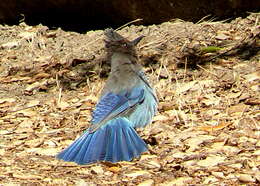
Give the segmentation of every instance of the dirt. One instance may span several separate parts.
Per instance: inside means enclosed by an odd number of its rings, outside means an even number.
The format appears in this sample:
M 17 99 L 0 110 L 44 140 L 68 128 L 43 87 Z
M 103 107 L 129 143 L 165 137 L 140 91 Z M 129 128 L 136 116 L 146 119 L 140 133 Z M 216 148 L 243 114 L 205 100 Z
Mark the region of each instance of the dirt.
M 138 132 L 148 144 L 150 150 L 131 162 L 109 163 L 99 163 L 81 166 L 55 159 L 55 155 L 66 147 L 88 127 L 92 112 L 109 71 L 109 66 L 104 48 L 103 31 L 91 31 L 84 34 L 64 31 L 60 29 L 52 30 L 43 25 L 29 26 L 24 23 L 14 26 L 0 25 L 0 184 L 5 185 L 25 184 L 46 185 L 181 185 L 258 185 L 260 181 L 260 91 L 259 35 L 260 31 L 259 14 L 251 14 L 246 19 L 239 18 L 230 22 L 214 22 L 206 21 L 195 24 L 178 20 L 157 25 L 125 27 L 118 32 L 130 39 L 140 35 L 146 36 L 138 46 L 139 59 L 157 92 L 159 99 L 159 112 L 151 124 Z

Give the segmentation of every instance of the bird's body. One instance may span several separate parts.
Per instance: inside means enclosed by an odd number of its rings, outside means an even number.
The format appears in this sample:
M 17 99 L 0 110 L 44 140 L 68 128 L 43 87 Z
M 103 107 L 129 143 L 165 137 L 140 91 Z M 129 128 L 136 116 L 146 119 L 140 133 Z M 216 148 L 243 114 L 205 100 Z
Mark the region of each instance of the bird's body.
M 141 66 L 137 63 L 137 59 L 134 48 L 136 44 L 140 41 L 140 37 L 133 41 L 129 41 L 118 34 L 111 29 L 109 29 L 104 32 L 107 37 L 106 45 L 110 57 L 111 65 L 111 71 L 106 84 L 101 94 L 101 97 L 93 113 L 93 118 L 89 128 L 83 135 L 57 156 L 60 159 L 67 161 L 73 161 L 79 164 L 87 164 L 99 161 L 108 161 L 112 162 L 125 161 L 129 161 L 138 156 L 147 149 L 146 145 L 136 132 L 134 128 L 143 127 L 150 123 L 157 110 L 157 99 L 154 91 L 149 84 L 146 77 L 143 72 Z

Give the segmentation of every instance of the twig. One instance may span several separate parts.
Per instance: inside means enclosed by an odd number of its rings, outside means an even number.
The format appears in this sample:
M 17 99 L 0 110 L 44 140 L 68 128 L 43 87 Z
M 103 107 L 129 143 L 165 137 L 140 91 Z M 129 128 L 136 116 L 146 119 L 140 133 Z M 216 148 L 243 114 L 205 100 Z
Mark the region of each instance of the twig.
M 121 29 L 133 23 L 138 22 L 143 20 L 144 19 L 139 19 L 141 18 L 134 20 L 127 23 L 123 25 L 116 29 L 115 28 L 116 31 Z
M 201 66 L 197 64 L 198 67 L 207 72 L 217 77 L 218 77 L 217 74 L 213 73 L 214 72 L 209 71 Z
M 10 113 L 18 112 L 19 111 L 24 110 L 35 107 L 40 105 L 41 104 L 38 104 L 34 105 L 25 107 L 15 110 L 8 110 L 4 111 L 5 114 Z
M 57 104 L 59 105 L 61 101 L 62 93 L 62 88 L 60 86 L 60 81 L 58 79 L 58 74 L 56 74 L 56 83 L 59 90 L 58 100 Z

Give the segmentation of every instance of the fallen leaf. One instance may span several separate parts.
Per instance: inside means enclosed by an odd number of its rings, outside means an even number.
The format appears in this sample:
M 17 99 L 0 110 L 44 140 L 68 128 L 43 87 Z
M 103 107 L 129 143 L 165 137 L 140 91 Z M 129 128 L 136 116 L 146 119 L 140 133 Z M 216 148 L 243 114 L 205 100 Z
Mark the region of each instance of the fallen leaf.
M 33 175 L 28 173 L 14 172 L 12 175 L 13 177 L 24 180 L 28 180 L 35 179 L 40 180 L 43 178 L 41 176 L 37 175 Z
M 237 105 L 231 106 L 228 108 L 227 109 L 227 113 L 230 114 L 236 114 L 234 113 L 241 114 L 239 113 L 244 112 L 248 111 L 249 107 L 248 105 L 243 104 L 239 104 Z
M 36 106 L 40 104 L 40 101 L 38 100 L 30 100 L 27 104 L 26 103 L 27 107 L 32 107 Z
M 245 182 L 255 182 L 256 181 L 251 175 L 247 174 L 238 174 L 237 176 L 240 181 Z
M 78 186 L 88 186 L 86 185 L 90 186 L 92 185 L 86 182 L 84 182 L 86 181 L 82 179 L 78 179 L 76 180 L 75 181 L 75 185 Z M 94 185 L 94 184 L 93 183 L 93 185 Z
M 169 117 L 167 117 L 163 115 L 158 115 L 154 117 L 153 120 L 154 121 L 165 121 L 169 120 Z
M 206 167 L 211 167 L 216 166 L 221 163 L 223 163 L 226 158 L 221 156 L 210 156 L 208 157 L 204 160 L 197 161 L 199 162 L 197 163 L 199 166 Z
M 112 166 L 113 167 L 109 167 L 108 170 L 114 173 L 117 173 L 121 171 L 121 168 L 120 167 Z
M 227 97 L 231 99 L 238 98 L 242 93 L 242 91 L 238 91 L 240 92 L 232 92 L 227 95 Z
M 196 81 L 190 81 L 192 82 L 185 83 L 177 84 L 177 86 L 175 90 L 176 94 L 180 94 L 185 92 L 189 90 L 194 87 L 194 85 L 198 82 Z
M 152 169 L 159 168 L 157 169 L 161 168 L 161 164 L 160 163 L 157 159 L 152 159 L 154 160 L 145 161 L 143 164 L 146 168 L 151 169 Z
M 221 98 L 216 96 L 215 94 L 208 94 L 206 95 L 202 98 L 201 103 L 203 103 L 207 106 L 215 105 L 219 105 L 219 104 L 221 100 Z
M 162 183 L 161 186 L 176 186 L 174 185 L 178 186 L 189 185 L 189 183 L 192 183 L 193 178 L 191 177 L 181 177 L 177 178 L 171 181 L 167 181 Z
M 150 179 L 146 180 L 138 184 L 137 186 L 150 186 L 154 185 L 154 180 Z
M 255 73 L 248 74 L 244 76 L 248 82 L 253 82 L 251 81 L 259 80 L 260 78 L 260 72 L 253 72 Z
M 25 145 L 30 146 L 28 147 L 35 148 L 40 147 L 40 145 L 42 145 L 44 141 L 42 140 L 44 139 L 33 139 L 31 140 L 27 140 L 25 143 Z
M 103 168 L 100 166 L 95 166 L 91 167 L 91 172 L 97 174 L 103 174 L 104 172 Z
M 203 182 L 204 185 L 210 185 L 214 183 L 216 183 L 220 180 L 218 179 L 217 178 L 213 176 L 210 176 L 206 178 L 205 179 Z
M 25 117 L 32 117 L 37 115 L 37 112 L 31 108 L 27 108 L 20 110 L 16 112 L 14 112 Z
M 57 105 L 57 107 L 61 109 L 63 111 L 69 108 L 70 106 L 70 104 L 64 101 L 60 101 Z
M 151 174 L 147 171 L 141 170 L 143 171 L 136 171 L 126 174 L 125 175 L 125 176 L 130 177 L 135 177 L 147 175 L 149 175 Z
M 7 103 L 5 102 L 11 103 L 16 102 L 16 99 L 14 98 L 3 98 L 1 99 L 0 100 L 0 104 Z
M 14 105 L 15 105 L 16 99 L 12 98 L 3 98 L 5 99 L 0 99 L 0 108 L 8 107 L 10 107 Z M 7 109 L 9 108 L 5 108 Z
M 48 148 L 44 147 L 46 148 L 35 148 L 27 149 L 27 152 L 30 153 L 36 153 L 41 155 L 52 156 L 56 156 L 60 150 L 56 148 Z
M 214 136 L 204 135 L 199 135 L 199 136 L 186 140 L 185 143 L 187 145 L 190 147 L 189 151 L 193 151 L 197 149 L 198 148 L 200 147 L 198 146 L 206 141 L 215 139 L 215 137 Z
M 225 40 L 230 39 L 230 36 L 226 34 L 229 34 L 221 31 L 219 32 L 218 33 L 215 37 L 216 39 L 221 40 Z
M 212 175 L 218 178 L 223 178 L 221 179 L 225 178 L 225 176 L 223 172 L 213 172 L 215 171 L 211 172 Z
M 235 168 L 236 169 L 240 169 L 244 166 L 240 163 L 236 163 L 228 165 L 228 167 Z
M 20 44 L 18 41 L 10 41 L 12 42 L 8 42 L 1 45 L 1 48 L 4 49 L 10 49 L 15 48 L 21 45 Z
M 221 130 L 230 125 L 231 123 L 226 122 L 222 122 L 218 125 L 214 126 L 199 126 L 198 129 L 199 130 L 210 132 Z
M 35 36 L 36 38 L 36 33 L 34 32 L 22 32 L 17 36 L 27 40 L 32 40 Z
M 36 82 L 34 83 L 33 83 L 27 86 L 25 90 L 26 92 L 30 92 L 34 90 L 39 88 L 41 85 L 41 83 L 40 82 Z
M 19 124 L 19 125 L 16 130 L 16 132 L 20 133 L 27 132 L 31 132 L 35 131 L 33 129 L 34 122 L 32 120 L 28 119 L 25 120 Z
M 144 154 L 143 154 L 140 159 L 140 161 L 144 161 L 145 160 L 157 158 L 157 156 L 156 155 Z

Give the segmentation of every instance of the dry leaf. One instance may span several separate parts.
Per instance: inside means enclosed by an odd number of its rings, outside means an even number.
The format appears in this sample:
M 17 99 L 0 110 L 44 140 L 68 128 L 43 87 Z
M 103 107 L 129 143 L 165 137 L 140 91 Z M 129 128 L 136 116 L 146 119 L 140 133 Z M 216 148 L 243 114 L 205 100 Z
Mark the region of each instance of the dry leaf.
M 213 183 L 217 183 L 219 181 L 216 177 L 212 176 L 210 176 L 206 178 L 205 179 L 203 183 L 205 185 L 209 185 Z
M 153 120 L 154 121 L 164 121 L 169 120 L 169 118 L 163 115 L 158 115 L 154 117 Z
M 43 178 L 39 175 L 34 175 L 26 173 L 19 172 L 21 173 L 19 174 L 15 172 L 13 174 L 13 178 L 14 177 L 24 180 L 26 180 L 37 179 L 35 180 L 39 179 L 39 180 Z
M 93 166 L 95 167 L 91 167 L 91 172 L 97 174 L 103 174 L 104 172 L 103 168 L 100 166 Z
M 208 157 L 204 160 L 197 161 L 199 162 L 197 163 L 199 166 L 206 167 L 211 167 L 216 166 L 221 163 L 223 163 L 226 158 L 221 156 L 210 156 Z
M 20 44 L 18 41 L 10 41 L 12 42 L 8 42 L 1 45 L 0 48 L 5 49 L 10 49 L 15 48 L 21 45 Z
M 161 186 L 171 186 L 175 185 L 178 186 L 189 185 L 189 183 L 192 183 L 193 178 L 191 177 L 180 177 L 178 178 L 177 178 L 169 182 L 170 181 L 167 181 L 161 184 Z
M 210 132 L 221 130 L 230 125 L 232 123 L 222 122 L 218 125 L 214 126 L 199 126 L 198 129 L 199 130 Z
M 32 40 L 36 35 L 36 33 L 34 32 L 22 32 L 17 36 L 27 40 Z
M 154 185 L 154 180 L 150 179 L 146 180 L 138 184 L 137 186 L 150 186 Z
M 113 167 L 109 167 L 108 170 L 114 173 L 117 173 L 121 171 L 121 168 L 120 167 L 112 166 Z
M 232 92 L 227 95 L 227 97 L 231 99 L 238 98 L 242 93 L 242 91 L 238 91 L 240 92 Z
M 244 76 L 248 82 L 251 82 L 256 80 L 260 80 L 260 72 L 255 72 Z
M 0 104 L 6 103 L 9 102 L 7 103 L 12 103 L 16 101 L 16 99 L 14 98 L 4 98 L 0 99 Z
M 193 151 L 199 148 L 199 145 L 205 142 L 206 141 L 215 139 L 215 137 L 207 135 L 199 135 L 199 136 L 186 140 L 185 143 L 187 145 L 190 147 L 189 151 Z
M 31 148 L 26 151 L 29 153 L 36 153 L 41 155 L 52 156 L 54 157 L 55 156 L 60 152 L 60 150 L 56 148 L 48 148 L 44 147 L 46 148 Z
M 198 82 L 196 81 L 191 81 L 191 82 L 179 84 L 177 84 L 177 88 L 175 89 L 176 93 L 177 94 L 181 94 L 189 90 L 194 87 L 194 85 Z
M 134 171 L 130 173 L 126 174 L 125 175 L 125 176 L 130 177 L 135 177 L 147 175 L 149 175 L 151 174 L 147 171 L 141 170 L 143 171 Z
M 28 132 L 32 132 L 34 131 L 33 128 L 34 122 L 32 120 L 28 119 L 25 120 L 19 124 L 19 125 L 16 130 L 16 132 L 21 133 L 26 132 L 24 133 Z
M 227 113 L 230 114 L 235 114 L 233 113 L 241 114 L 239 113 L 244 112 L 248 111 L 249 107 L 248 105 L 243 104 L 239 104 L 237 105 L 232 106 L 228 108 L 227 109 Z
M 226 33 L 225 31 L 223 32 L 224 31 L 219 31 L 217 35 L 215 37 L 216 39 L 221 40 L 225 40 L 230 39 L 230 38 L 229 34 L 231 33 Z
M 64 111 L 65 110 L 69 108 L 70 106 L 70 104 L 64 101 L 60 101 L 57 105 L 57 107 L 58 107 L 62 110 Z
M 30 92 L 34 90 L 39 88 L 41 85 L 41 83 L 40 82 L 36 82 L 32 84 L 31 84 L 26 87 L 25 91 Z
M 238 174 L 237 176 L 240 181 L 245 182 L 255 182 L 256 181 L 251 175 L 247 174 Z
M 157 169 L 161 168 L 161 164 L 160 163 L 157 159 L 152 159 L 154 160 L 150 160 L 143 162 L 143 166 L 144 166 L 149 169 L 152 169 L 159 168 Z
M 203 103 L 207 106 L 214 105 L 219 105 L 219 104 L 221 100 L 222 99 L 218 97 L 214 94 L 208 94 L 203 97 L 205 98 L 202 98 L 201 103 Z
M 40 101 L 38 100 L 31 100 L 27 103 L 27 107 L 32 107 L 36 106 L 40 104 Z
M 31 108 L 26 108 L 22 110 L 20 110 L 14 113 L 27 117 L 32 117 L 37 115 L 37 112 L 35 111 Z
M 224 179 L 225 177 L 224 173 L 222 172 L 213 172 L 215 171 L 211 172 L 212 175 L 218 178 L 220 178 Z

